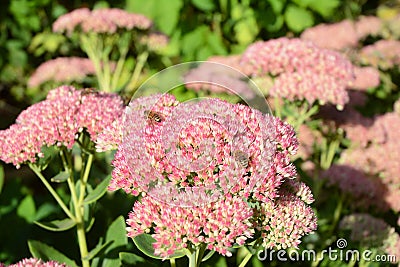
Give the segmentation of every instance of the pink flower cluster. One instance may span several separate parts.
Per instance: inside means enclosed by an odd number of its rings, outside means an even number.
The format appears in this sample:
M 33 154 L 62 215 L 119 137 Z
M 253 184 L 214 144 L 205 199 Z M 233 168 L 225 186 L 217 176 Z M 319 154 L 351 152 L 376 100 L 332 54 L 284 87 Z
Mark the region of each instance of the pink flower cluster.
M 129 236 L 133 238 L 141 234 L 151 234 L 156 241 L 153 246 L 157 255 L 167 257 L 176 251 L 185 248 L 192 249 L 200 245 L 205 245 L 207 249 L 214 250 L 224 255 L 230 256 L 229 248 L 236 244 L 242 245 L 257 232 L 261 234 L 263 243 L 270 248 L 289 247 L 297 247 L 302 236 L 316 230 L 316 219 L 314 213 L 307 205 L 313 201 L 311 192 L 307 186 L 294 180 L 297 171 L 290 161 L 290 156 L 296 153 L 298 145 L 293 128 L 280 120 L 243 105 L 234 105 L 218 99 L 209 99 L 196 102 L 178 103 L 173 96 L 165 94 L 139 98 L 131 102 L 125 114 L 123 128 L 123 137 L 115 157 L 113 176 L 109 189 L 114 190 L 121 188 L 127 192 L 136 195 L 142 193 L 143 197 L 135 204 L 127 220 Z
M 355 79 L 350 86 L 350 88 L 355 90 L 362 91 L 366 91 L 367 89 L 376 87 L 380 85 L 380 74 L 378 69 L 374 67 L 369 66 L 367 67 L 354 67 L 354 71 Z
M 169 37 L 161 33 L 159 33 L 153 32 L 155 33 L 150 33 L 147 35 L 143 35 L 139 40 L 139 42 L 143 45 L 145 45 L 148 49 L 152 51 L 156 51 L 156 52 L 161 50 L 167 46 L 169 42 Z
M 360 50 L 359 57 L 359 61 L 363 64 L 367 64 L 376 67 L 376 68 L 387 69 L 400 65 L 400 41 L 396 40 L 381 40 L 369 45 L 364 47 Z
M 383 23 L 381 19 L 373 16 L 369 16 L 367 17 L 362 17 L 357 21 L 344 20 L 340 22 L 331 24 L 321 24 L 307 29 L 302 33 L 300 38 L 304 40 L 311 41 L 319 47 L 336 50 L 343 50 L 347 48 L 353 48 L 357 46 L 359 41 L 370 35 L 377 36 L 383 27 Z
M 203 90 L 207 90 L 214 93 L 221 93 L 236 94 L 246 99 L 254 98 L 254 90 L 251 88 L 245 75 L 238 71 L 240 69 L 233 69 L 232 64 L 235 65 L 235 56 L 229 56 L 225 58 L 231 65 L 224 65 L 222 58 L 213 57 L 196 68 L 189 71 L 184 77 L 186 87 L 198 92 Z
M 95 74 L 95 69 L 93 64 L 91 60 L 87 58 L 71 57 L 60 57 L 55 59 L 47 61 L 39 66 L 28 80 L 28 87 L 36 87 L 48 81 L 53 81 L 63 83 L 67 83 L 73 81 L 81 81 L 88 76 Z
M 61 16 L 53 23 L 53 32 L 67 32 L 68 36 L 78 29 L 86 33 L 90 32 L 114 34 L 117 30 L 122 28 L 128 30 L 136 29 L 143 30 L 149 29 L 152 25 L 152 21 L 144 15 L 138 14 L 130 13 L 118 8 L 98 9 L 91 11 L 86 8 L 80 8 Z
M 400 115 L 395 112 L 388 113 L 370 118 L 366 118 L 357 112 L 353 110 L 345 114 L 346 118 L 339 119 L 339 125 L 347 132 L 347 137 L 353 141 L 353 146 L 344 152 L 342 159 L 344 165 L 353 170 L 349 172 L 341 170 L 335 171 L 338 166 L 333 166 L 327 171 L 326 175 L 330 177 L 331 181 L 347 192 L 357 192 L 359 191 L 370 199 L 370 203 L 375 204 L 380 203 L 375 196 L 380 196 L 383 201 L 392 209 L 396 211 L 400 211 L 400 188 L 400 174 L 399 176 L 400 164 L 399 160 L 400 154 Z
M 398 233 L 396 233 L 395 229 L 389 225 L 383 220 L 372 216 L 369 214 L 359 213 L 355 213 L 347 216 L 342 219 L 339 226 L 341 229 L 350 230 L 350 237 L 352 241 L 361 242 L 363 243 L 361 244 L 370 248 L 378 248 L 382 250 L 389 255 L 394 255 L 397 263 L 400 258 L 400 237 Z M 396 262 L 391 262 L 394 264 Z
M 320 48 L 310 42 L 297 39 L 280 38 L 264 42 L 257 42 L 248 47 L 244 53 L 242 59 L 242 64 L 253 66 L 252 76 L 261 76 L 269 74 L 276 77 L 273 87 L 269 90 L 272 96 L 280 96 L 290 100 L 299 99 L 305 99 L 311 103 L 318 99 L 323 104 L 329 102 L 342 107 L 348 102 L 348 95 L 346 91 L 346 87 L 351 84 L 354 78 L 353 67 L 352 63 L 339 53 L 334 51 Z
M 95 89 L 88 89 L 78 90 L 70 86 L 61 86 L 49 92 L 47 99 L 29 107 L 18 116 L 15 124 L 11 125 L 8 129 L 0 131 L 0 157 L 4 162 L 13 164 L 18 167 L 21 164 L 27 162 L 35 162 L 37 158 L 43 156 L 41 152 L 41 147 L 45 145 L 50 146 L 54 145 L 72 148 L 78 134 L 85 129 L 90 135 L 91 140 L 96 140 L 99 133 L 100 133 L 116 119 L 122 115 L 124 108 L 123 101 L 118 95 L 93 91 Z
M 22 260 L 17 263 L 9 265 L 8 267 L 67 267 L 67 265 L 62 263 L 59 263 L 55 261 L 51 261 L 45 262 L 40 259 L 32 258 L 27 258 Z M 5 266 L 1 264 L 0 262 L 0 266 Z

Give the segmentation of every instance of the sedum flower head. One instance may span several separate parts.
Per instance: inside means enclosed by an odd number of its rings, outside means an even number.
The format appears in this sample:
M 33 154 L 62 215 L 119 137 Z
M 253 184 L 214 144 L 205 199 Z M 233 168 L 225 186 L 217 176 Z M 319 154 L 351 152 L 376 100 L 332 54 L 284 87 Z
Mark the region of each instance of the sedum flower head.
M 145 30 L 149 29 L 152 25 L 152 21 L 144 15 L 131 13 L 125 11 L 117 8 L 98 9 L 91 11 L 86 8 L 80 8 L 61 16 L 53 23 L 53 32 L 67 32 L 69 35 L 76 30 L 80 30 L 85 33 L 92 32 L 113 34 L 119 29 L 123 29 L 130 30 L 134 29 Z
M 42 146 L 65 146 L 68 148 L 72 148 L 78 134 L 84 130 L 88 132 L 92 141 L 96 140 L 98 134 L 103 131 L 106 127 L 112 124 L 114 120 L 121 116 L 123 111 L 123 102 L 121 98 L 115 94 L 104 93 L 96 92 L 91 89 L 76 90 L 73 86 L 61 86 L 49 92 L 47 99 L 29 107 L 25 110 L 17 117 L 16 122 L 7 129 L 0 132 L 1 139 L 0 144 L 1 159 L 7 163 L 11 163 L 18 167 L 21 164 L 27 162 L 35 162 L 37 157 L 43 156 L 40 151 Z
M 399 261 L 400 253 L 400 237 L 393 227 L 389 225 L 383 220 L 379 218 L 374 217 L 369 214 L 359 213 L 355 213 L 347 216 L 342 219 L 339 226 L 342 229 L 350 230 L 350 237 L 352 241 L 360 242 L 361 244 L 370 248 L 378 248 L 384 251 L 389 255 L 394 255 L 397 263 Z
M 253 235 L 252 225 L 250 221 L 253 213 L 251 208 L 240 198 L 227 195 L 225 197 L 204 206 L 190 208 L 178 206 L 169 205 L 157 201 L 147 196 L 136 202 L 127 220 L 128 227 L 127 229 L 129 237 L 134 237 L 140 234 L 154 232 L 152 236 L 156 241 L 153 245 L 155 249 L 155 253 L 163 257 L 166 257 L 172 254 L 177 250 L 187 248 L 191 245 L 195 246 L 203 243 L 207 243 L 207 249 L 216 251 L 223 255 L 231 256 L 231 252 L 227 250 L 235 244 L 243 245 L 245 241 Z
M 8 267 L 67 267 L 67 265 L 63 263 L 59 263 L 55 261 L 51 261 L 45 262 L 40 259 L 32 258 L 25 258 L 17 263 L 9 265 Z M 1 266 L 1 262 L 0 264 Z
M 320 24 L 310 28 L 306 29 L 301 35 L 301 39 L 311 41 L 320 47 L 329 49 L 338 50 L 342 50 L 346 48 L 351 48 L 357 46 L 359 39 L 355 26 L 353 22 L 349 20 L 344 20 L 337 23 L 329 24 Z M 331 37 L 334 36 L 334 38 Z
M 354 69 L 355 79 L 349 88 L 357 90 L 364 91 L 365 91 L 370 88 L 376 87 L 380 85 L 380 75 L 379 70 L 373 67 L 355 67 Z
M 177 102 L 173 96 L 165 94 L 139 98 L 131 102 L 124 117 L 123 139 L 119 146 L 113 164 L 115 168 L 109 190 L 115 190 L 121 188 L 128 193 L 143 196 L 135 204 L 127 220 L 129 237 L 133 238 L 144 233 L 151 234 L 156 241 L 153 245 L 156 254 L 165 258 L 183 248 L 192 249 L 200 245 L 228 256 L 232 254 L 227 250 L 236 244 L 242 245 L 255 236 L 257 230 L 262 236 L 264 245 L 273 248 L 298 246 L 300 238 L 316 229 L 316 219 L 314 213 L 306 205 L 314 200 L 307 186 L 293 180 L 297 173 L 289 157 L 297 152 L 298 144 L 293 128 L 287 123 L 246 106 L 238 104 L 234 105 L 218 99 L 208 99 L 183 103 Z M 274 216 L 269 216 L 267 212 L 272 212 Z
M 87 76 L 95 74 L 95 69 L 93 64 L 91 60 L 86 58 L 72 57 L 61 57 L 47 61 L 39 66 L 28 80 L 28 87 L 36 87 L 48 81 L 53 81 L 63 83 L 67 83 L 73 81 L 81 81 Z
M 400 64 L 400 41 L 396 40 L 379 40 L 373 44 L 363 47 L 360 51 L 359 55 L 359 59 L 361 63 L 370 65 L 377 68 L 378 67 L 385 70 L 386 69 L 392 68 Z
M 262 42 L 257 42 L 249 46 L 244 53 L 241 62 L 248 67 L 252 66 L 252 76 L 262 76 L 269 75 L 277 77 L 274 86 L 270 90 L 271 96 L 278 96 L 290 99 L 305 99 L 310 102 L 318 100 L 323 104 L 329 102 L 337 105 L 341 107 L 348 102 L 348 96 L 345 89 L 353 80 L 353 67 L 350 61 L 337 52 L 331 50 L 323 49 L 309 42 L 298 39 L 281 38 Z

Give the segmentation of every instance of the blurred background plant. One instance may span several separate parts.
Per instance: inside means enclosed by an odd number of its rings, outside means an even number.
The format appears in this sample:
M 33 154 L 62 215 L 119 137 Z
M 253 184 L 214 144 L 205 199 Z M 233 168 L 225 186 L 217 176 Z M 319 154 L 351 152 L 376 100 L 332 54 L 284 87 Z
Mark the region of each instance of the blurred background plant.
M 387 239 L 376 245 L 377 250 L 399 255 L 399 211 L 400 181 L 398 160 L 400 124 L 399 99 L 400 30 L 399 1 L 337 0 L 267 0 L 263 1 L 247 0 L 145 0 L 91 1 L 10 0 L 1 3 L 0 20 L 0 101 L 1 129 L 7 128 L 24 108 L 45 98 L 50 88 L 66 83 L 82 87 L 98 87 L 102 90 L 118 92 L 129 96 L 147 77 L 168 66 L 189 60 L 209 60 L 224 63 L 240 69 L 254 79 L 263 91 L 277 115 L 294 124 L 299 135 L 301 148 L 295 162 L 301 179 L 311 186 L 316 201 L 313 207 L 318 217 L 318 231 L 304 239 L 301 247 L 321 251 L 334 244 L 337 238 L 345 237 L 355 249 L 366 245 L 351 234 L 351 216 L 364 212 L 385 223 L 382 231 Z M 17 173 L 12 166 L 1 163 L 4 170 L 0 175 L 0 227 L 10 230 L 0 232 L 0 262 L 11 263 L 30 255 L 25 240 L 39 239 L 58 248 L 75 246 L 70 232 L 51 234 L 32 223 L 47 217 L 56 210 L 56 206 L 27 168 L 22 167 Z M 279 37 L 297 38 L 298 44 L 311 40 L 318 49 L 327 49 L 350 64 L 354 77 L 345 76 L 334 95 L 341 98 L 329 98 L 323 91 L 310 99 L 311 87 L 316 88 L 329 80 L 309 78 L 316 72 L 289 73 L 266 70 L 262 73 L 250 72 L 246 61 L 254 48 L 263 49 L 270 44 L 268 40 L 286 40 Z M 130 31 L 118 31 L 118 40 L 110 34 L 79 34 L 80 28 L 70 35 L 53 32 L 53 25 L 59 17 L 75 10 L 86 8 L 90 12 L 110 7 L 145 15 L 154 24 L 144 30 L 142 36 L 132 35 Z M 128 214 L 134 200 L 127 201 L 124 194 L 118 192 L 102 197 L 94 212 L 97 220 L 92 231 L 100 233 L 88 241 L 91 246 L 97 243 L 98 237 L 106 234 L 108 225 L 121 214 Z M 222 92 L 180 87 L 173 91 L 178 100 L 207 95 L 224 97 L 234 102 L 239 101 Z M 223 258 L 215 255 L 204 265 L 233 266 L 243 257 L 240 250 L 233 258 Z M 167 46 L 150 50 L 150 45 L 162 43 L 159 39 L 152 39 L 148 32 L 159 33 L 168 38 Z M 127 248 L 135 251 L 143 258 L 125 259 L 132 265 L 140 266 L 147 257 L 139 253 L 130 242 Z M 326 259 L 313 266 L 353 266 L 355 262 L 341 262 L 331 263 Z M 104 174 L 104 157 L 95 158 L 94 170 Z M 274 87 L 295 88 L 295 94 L 274 93 Z M 110 51 L 89 46 L 100 39 L 104 48 L 114 45 Z M 306 77 L 315 83 L 303 85 L 294 82 Z M 44 75 L 41 82 L 34 81 L 35 73 L 41 70 Z M 56 188 L 61 197 L 68 198 L 68 194 L 60 186 Z M 69 252 L 70 258 L 79 258 L 77 249 Z M 252 266 L 263 265 L 253 256 Z M 256 54 L 250 63 L 262 63 Z M 379 266 L 372 263 L 361 263 L 365 266 Z

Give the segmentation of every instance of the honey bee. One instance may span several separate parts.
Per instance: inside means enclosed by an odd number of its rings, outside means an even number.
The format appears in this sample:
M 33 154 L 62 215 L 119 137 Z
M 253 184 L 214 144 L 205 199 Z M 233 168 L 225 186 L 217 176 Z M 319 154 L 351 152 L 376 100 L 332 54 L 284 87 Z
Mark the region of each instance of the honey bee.
M 92 88 L 85 88 L 81 90 L 81 96 L 83 96 L 91 94 L 97 94 L 98 92 L 96 89 Z
M 164 119 L 164 118 L 160 113 L 153 111 L 146 110 L 145 113 L 145 114 L 149 120 L 153 123 L 159 123 L 165 120 Z
M 235 159 L 243 168 L 247 168 L 248 167 L 249 159 L 248 155 L 244 152 L 240 150 L 236 150 L 233 154 Z

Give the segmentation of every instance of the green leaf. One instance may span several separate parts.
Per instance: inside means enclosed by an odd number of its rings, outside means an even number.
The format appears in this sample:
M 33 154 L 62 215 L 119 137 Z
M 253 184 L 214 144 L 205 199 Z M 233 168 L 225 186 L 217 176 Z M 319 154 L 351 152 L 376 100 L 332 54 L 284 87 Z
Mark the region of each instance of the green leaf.
M 291 1 L 301 7 L 306 8 L 309 6 L 312 1 L 313 0 L 293 0 Z
M 53 177 L 51 179 L 52 182 L 61 183 L 67 181 L 67 180 L 70 176 L 68 172 L 67 171 L 63 171 L 59 173 Z
M 207 43 L 214 53 L 212 54 L 226 55 L 227 53 L 226 49 L 220 36 L 214 33 L 210 33 L 212 34 L 207 35 Z
M 87 260 L 90 260 L 94 258 L 96 256 L 102 251 L 109 247 L 112 243 L 112 241 L 110 241 L 103 244 L 101 244 L 99 243 L 95 248 L 90 251 L 88 255 L 83 259 Z
M 224 257 L 219 257 L 218 261 L 216 262 L 214 266 L 217 267 L 228 267 L 226 260 L 226 258 Z
M 138 249 L 144 253 L 146 255 L 152 258 L 159 259 L 164 259 L 154 254 L 154 249 L 152 244 L 156 241 L 151 235 L 147 234 L 142 234 L 133 238 L 133 240 Z M 168 257 L 168 259 L 175 258 L 180 258 L 186 255 L 184 251 L 185 250 L 179 250 L 175 252 L 175 253 Z
M 108 175 L 101 183 L 97 185 L 95 189 L 86 196 L 84 200 L 84 204 L 90 204 L 96 201 L 102 197 L 107 191 L 107 188 L 109 184 L 111 179 L 111 175 Z
M 255 16 L 253 9 L 249 8 L 245 8 L 241 13 L 241 19 L 234 25 L 235 36 L 239 43 L 239 44 L 243 44 L 245 45 L 249 44 L 253 42 L 259 31 L 258 25 Z
M 106 237 L 105 240 L 106 242 L 110 241 L 114 241 L 113 245 L 111 246 L 115 247 L 123 245 L 126 245 L 128 241 L 126 234 L 126 227 L 125 220 L 123 216 L 118 216 L 114 221 L 109 227 L 106 233 Z
M 215 253 L 215 250 L 213 250 L 209 251 L 202 259 L 202 262 L 204 262 L 211 258 Z
M 120 252 L 122 253 L 119 253 L 119 257 L 123 263 L 128 265 L 131 266 L 153 266 L 155 267 L 159 265 L 157 265 L 151 262 L 150 262 L 143 258 L 133 253 L 124 252 Z
M 105 267 L 121 266 L 121 261 L 119 258 L 118 252 L 122 249 L 125 249 L 128 242 L 128 239 L 126 233 L 126 227 L 124 217 L 119 215 L 109 227 L 106 233 L 105 240 L 105 244 L 110 243 L 110 245 L 105 248 L 104 254 L 97 257 L 93 259 L 93 264 L 97 263 L 102 265 L 100 266 Z
M 311 9 L 317 12 L 321 15 L 326 18 L 330 16 L 335 12 L 336 8 L 340 5 L 340 1 L 338 0 L 323 0 L 325 1 L 317 0 L 310 0 L 309 7 Z
M 180 15 L 180 11 L 183 6 L 183 0 L 151 0 L 143 1 L 131 0 L 127 0 L 126 5 L 126 10 L 143 14 L 147 16 L 153 20 L 158 29 L 168 35 L 172 33 L 176 27 L 178 23 Z
M 195 7 L 205 12 L 214 10 L 215 9 L 215 5 L 213 1 L 214 0 L 193 0 L 191 1 Z
M 76 225 L 76 222 L 73 220 L 69 218 L 65 218 L 67 219 L 60 220 L 56 220 L 49 222 L 41 222 L 35 221 L 35 224 L 45 229 L 52 231 L 65 231 L 69 229 L 70 229 Z
M 293 31 L 295 32 L 299 32 L 307 28 L 312 26 L 314 23 L 314 18 L 312 12 L 309 11 L 303 8 L 290 4 L 287 8 L 284 15 L 287 26 Z
M 207 26 L 203 25 L 198 27 L 194 30 L 184 35 L 181 42 L 182 42 L 182 52 L 185 58 L 185 60 L 194 60 L 199 49 L 203 47 L 206 42 L 207 33 L 209 33 L 209 30 Z
M 282 0 L 267 0 L 271 6 L 274 13 L 278 15 L 279 14 L 281 14 L 285 5 L 286 1 Z
M 5 177 L 4 173 L 4 169 L 2 165 L 0 165 L 0 194 L 1 194 L 4 183 L 4 177 Z
M 47 202 L 45 202 L 38 208 L 35 217 L 34 221 L 38 221 L 49 216 L 50 214 L 54 213 L 58 210 L 56 204 L 51 203 Z
M 64 263 L 68 266 L 73 267 L 78 267 L 78 266 L 75 261 L 72 260 L 57 250 L 50 246 L 39 241 L 32 240 L 28 240 L 28 246 L 31 253 L 33 257 L 42 259 L 44 261 L 48 261 L 52 260 L 56 261 L 60 263 Z
M 32 196 L 30 195 L 28 195 L 22 200 L 17 209 L 17 215 L 22 218 L 23 218 L 28 222 L 33 222 L 36 214 L 36 209 L 34 201 Z

